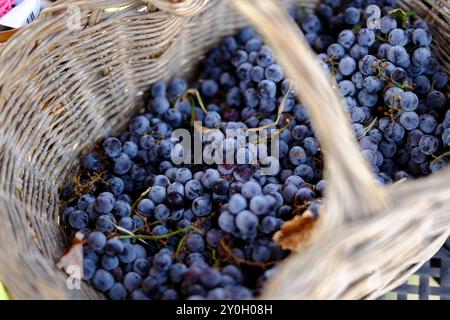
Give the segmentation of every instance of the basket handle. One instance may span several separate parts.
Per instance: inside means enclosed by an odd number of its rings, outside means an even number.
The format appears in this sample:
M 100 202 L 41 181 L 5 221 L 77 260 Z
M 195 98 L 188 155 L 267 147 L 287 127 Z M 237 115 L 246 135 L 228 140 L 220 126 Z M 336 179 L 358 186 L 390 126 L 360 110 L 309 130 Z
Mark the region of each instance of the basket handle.
M 308 109 L 325 157 L 328 186 L 326 197 L 326 205 L 323 223 L 327 230 L 345 222 L 365 217 L 374 213 L 385 207 L 387 200 L 386 190 L 376 182 L 367 162 L 363 157 L 352 133 L 348 117 L 342 105 L 340 96 L 336 89 L 336 84 L 321 68 L 314 53 L 310 48 L 301 32 L 284 9 L 272 0 L 259 1 L 255 0 L 232 0 L 235 7 L 250 20 L 273 49 L 279 62 L 284 68 L 289 77 L 296 83 L 298 97 Z

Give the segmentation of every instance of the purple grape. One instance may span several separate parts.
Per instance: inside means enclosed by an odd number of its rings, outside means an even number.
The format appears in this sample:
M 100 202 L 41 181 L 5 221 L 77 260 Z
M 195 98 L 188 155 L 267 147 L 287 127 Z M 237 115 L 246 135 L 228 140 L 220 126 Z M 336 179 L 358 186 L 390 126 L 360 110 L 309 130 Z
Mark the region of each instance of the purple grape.
M 344 12 L 344 19 L 345 23 L 353 25 L 358 24 L 360 20 L 360 10 L 354 7 L 348 7 Z
M 272 64 L 265 69 L 265 78 L 276 83 L 280 82 L 284 78 L 284 74 L 283 70 L 280 66 L 276 64 Z
M 408 39 L 405 34 L 405 32 L 401 29 L 397 28 L 390 31 L 390 32 L 388 36 L 388 40 L 391 45 L 396 46 L 404 46 L 407 44 L 408 40 Z
M 73 229 L 78 230 L 79 230 L 87 226 L 89 219 L 88 215 L 83 211 L 79 210 L 77 210 L 70 213 L 68 219 L 69 224 Z
M 370 47 L 375 41 L 375 34 L 373 30 L 365 28 L 364 28 L 360 30 L 358 36 L 358 43 L 362 46 Z
M 389 16 L 383 16 L 380 21 L 380 30 L 383 34 L 387 34 L 392 30 L 396 28 L 397 28 L 397 21 L 393 18 Z
M 105 249 L 106 254 L 107 254 L 111 256 L 115 256 L 119 255 L 123 252 L 124 248 L 124 244 L 118 239 L 114 238 L 110 239 L 108 239 L 106 244 Z
M 114 158 L 120 155 L 120 154 L 122 150 L 122 145 L 119 139 L 118 139 L 114 137 L 110 137 L 106 139 L 105 140 L 103 144 L 103 148 L 105 152 L 110 158 Z
M 349 56 L 345 56 L 340 60 L 338 68 L 339 68 L 340 73 L 341 73 L 345 76 L 346 76 L 352 75 L 356 68 L 356 64 L 355 60 L 351 57 Z
M 89 152 L 84 156 L 82 160 L 82 164 L 85 169 L 89 171 L 98 171 L 102 166 L 101 158 L 100 157 L 98 153 L 94 152 Z
M 153 97 L 165 96 L 167 92 L 167 84 L 163 81 L 157 81 L 152 85 L 151 92 Z
M 251 239 L 255 237 L 257 232 L 258 220 L 257 216 L 247 210 L 240 212 L 236 217 L 236 226 L 240 232 L 242 238 L 245 239 Z
M 191 209 L 194 214 L 199 217 L 204 217 L 209 215 L 212 211 L 212 204 L 210 199 L 206 197 L 201 196 L 193 200 Z
M 420 139 L 418 147 L 423 154 L 430 155 L 434 154 L 438 149 L 439 145 L 439 142 L 437 138 L 431 135 L 425 135 Z
M 198 234 L 191 234 L 186 240 L 186 248 L 191 252 L 202 252 L 204 249 L 205 244 L 204 243 L 203 237 Z
M 92 283 L 96 289 L 101 290 L 99 291 L 105 292 L 112 288 L 114 284 L 114 279 L 111 273 L 107 271 L 102 269 L 98 269 L 95 273 L 92 279 Z
M 126 274 L 123 281 L 124 287 L 130 292 L 131 292 L 139 288 L 140 287 L 143 280 L 141 276 L 138 274 L 134 272 L 130 272 Z
M 430 63 L 431 59 L 431 51 L 428 49 L 430 48 L 422 47 L 415 50 L 412 55 L 412 60 L 413 64 L 420 67 L 424 67 L 428 65 Z
M 419 123 L 419 117 L 417 114 L 417 113 L 411 111 L 409 112 L 404 112 L 400 117 L 400 124 L 402 124 L 405 129 L 410 131 L 415 129 L 418 127 Z
M 208 97 L 212 97 L 212 96 L 216 95 L 217 92 L 219 88 L 218 85 L 215 80 L 211 79 L 208 79 L 204 81 L 201 86 L 201 90 L 202 94 Z

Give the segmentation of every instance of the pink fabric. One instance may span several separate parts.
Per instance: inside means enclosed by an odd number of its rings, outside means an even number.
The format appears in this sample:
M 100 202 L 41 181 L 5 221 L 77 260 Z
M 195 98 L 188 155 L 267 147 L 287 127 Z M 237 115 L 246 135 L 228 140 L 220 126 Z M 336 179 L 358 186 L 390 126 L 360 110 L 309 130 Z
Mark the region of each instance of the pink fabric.
M 0 17 L 4 16 L 5 14 L 9 12 L 14 4 L 15 4 L 16 0 L 0 0 Z

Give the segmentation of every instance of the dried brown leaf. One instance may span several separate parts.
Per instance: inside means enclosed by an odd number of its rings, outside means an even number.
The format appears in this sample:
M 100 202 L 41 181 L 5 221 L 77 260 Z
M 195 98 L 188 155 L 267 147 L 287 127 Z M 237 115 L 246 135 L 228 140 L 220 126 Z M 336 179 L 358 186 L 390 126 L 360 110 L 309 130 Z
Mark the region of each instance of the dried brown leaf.
M 82 271 L 83 273 L 83 245 L 85 242 L 83 234 L 78 231 L 75 236 L 72 244 L 68 251 L 62 256 L 58 262 L 56 262 L 56 267 L 62 270 L 70 276 L 70 268 L 78 267 L 81 272 L 81 276 L 83 276 Z
M 273 238 L 284 250 L 298 251 L 309 243 L 311 236 L 313 230 L 317 220 L 309 210 L 301 216 L 296 216 L 291 220 L 284 223 L 279 231 L 275 233 Z

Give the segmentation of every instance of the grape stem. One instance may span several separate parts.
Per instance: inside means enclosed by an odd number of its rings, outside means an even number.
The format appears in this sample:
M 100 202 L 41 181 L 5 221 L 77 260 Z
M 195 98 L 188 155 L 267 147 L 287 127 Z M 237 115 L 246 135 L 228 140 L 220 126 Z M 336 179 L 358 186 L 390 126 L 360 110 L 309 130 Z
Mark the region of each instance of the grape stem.
M 189 236 L 193 233 L 191 232 L 189 233 L 188 233 L 181 238 L 178 244 L 177 249 L 174 255 L 175 255 L 175 259 L 176 258 L 179 260 L 178 258 L 181 252 L 182 248 L 183 248 L 188 236 Z
M 214 260 L 213 267 L 217 269 L 220 267 L 220 261 L 217 257 L 217 253 L 215 249 L 214 248 L 210 248 L 212 256 L 213 262 Z
M 150 187 L 143 192 L 133 204 L 131 208 L 133 212 L 134 211 L 139 202 L 151 191 L 152 187 L 152 186 Z
M 196 229 L 192 226 L 189 227 L 181 229 L 179 229 L 170 233 L 162 235 L 157 236 L 153 235 L 128 235 L 118 236 L 115 238 L 120 239 L 133 239 L 152 240 L 157 240 L 166 239 L 176 235 L 187 231 L 191 229 Z
M 191 88 L 187 90 L 185 94 L 186 96 L 190 95 L 194 95 L 197 99 L 198 103 L 199 103 L 200 107 L 205 114 L 208 112 L 207 109 L 206 109 L 199 91 L 196 89 Z
M 450 156 L 450 151 L 448 151 L 438 156 L 433 155 L 431 156 L 435 159 L 430 163 L 433 164 L 442 159 L 448 156 Z

